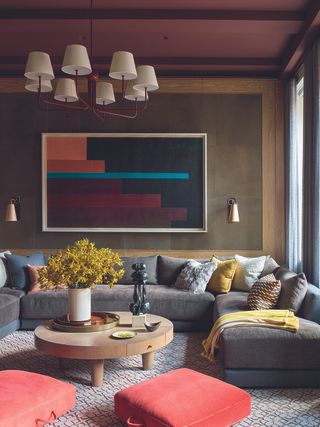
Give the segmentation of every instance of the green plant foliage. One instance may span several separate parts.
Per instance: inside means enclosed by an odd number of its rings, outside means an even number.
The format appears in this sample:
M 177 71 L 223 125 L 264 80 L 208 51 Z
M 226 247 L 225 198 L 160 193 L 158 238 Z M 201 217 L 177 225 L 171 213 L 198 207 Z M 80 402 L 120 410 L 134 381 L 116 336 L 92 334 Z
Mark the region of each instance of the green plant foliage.
M 52 256 L 48 261 L 48 266 L 39 270 L 39 279 L 42 289 L 54 289 L 63 286 L 69 288 L 91 288 L 97 283 L 106 283 L 112 288 L 124 274 L 124 270 L 118 267 L 122 267 L 122 261 L 120 255 L 108 248 L 104 248 L 98 249 L 94 243 L 85 238 L 76 242 L 65 250 L 58 251 L 56 255 Z

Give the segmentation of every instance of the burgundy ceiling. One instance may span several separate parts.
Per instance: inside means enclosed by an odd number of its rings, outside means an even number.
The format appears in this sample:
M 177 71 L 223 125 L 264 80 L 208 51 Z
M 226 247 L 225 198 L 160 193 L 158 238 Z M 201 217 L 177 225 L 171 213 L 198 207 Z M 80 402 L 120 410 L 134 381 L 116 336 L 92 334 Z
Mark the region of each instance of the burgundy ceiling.
M 299 60 L 303 51 L 319 32 L 320 24 L 320 0 L 134 0 L 93 0 L 94 29 L 93 48 L 94 68 L 102 73 L 106 73 L 113 51 L 120 50 L 130 50 L 135 56 L 137 64 L 147 63 L 155 65 L 158 74 L 174 76 L 193 75 L 256 75 L 277 77 L 286 75 L 292 71 Z M 51 55 L 54 67 L 58 72 L 66 44 L 78 43 L 90 46 L 90 0 L 0 0 L 0 75 L 22 75 L 28 51 L 39 50 L 47 52 Z

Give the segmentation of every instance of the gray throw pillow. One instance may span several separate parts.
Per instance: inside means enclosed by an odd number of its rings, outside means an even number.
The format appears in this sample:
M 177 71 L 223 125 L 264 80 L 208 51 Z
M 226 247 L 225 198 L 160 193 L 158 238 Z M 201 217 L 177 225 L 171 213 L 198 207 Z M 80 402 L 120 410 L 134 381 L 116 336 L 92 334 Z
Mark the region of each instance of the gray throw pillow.
M 157 284 L 157 261 L 158 255 L 152 255 L 154 256 L 128 257 L 121 257 L 123 264 L 122 268 L 124 269 L 124 273 L 123 277 L 119 280 L 118 284 L 131 284 L 132 280 L 131 276 L 133 272 L 132 265 L 136 263 L 142 263 L 146 265 L 146 270 L 148 277 L 147 283 L 152 284 Z
M 175 288 L 183 290 L 192 292 L 196 294 L 200 294 L 205 292 L 206 287 L 211 277 L 213 272 L 217 266 L 216 264 L 211 262 L 203 263 L 193 260 L 189 260 L 178 276 L 176 281 L 174 285 Z
M 3 251 L 5 252 L 0 252 L 0 288 L 8 285 L 9 283 L 9 279 L 7 271 L 7 267 L 6 263 L 5 254 L 11 254 L 11 252 L 9 251 Z
M 278 309 L 286 309 L 297 313 L 301 307 L 307 292 L 308 284 L 307 280 L 304 273 L 296 274 L 284 268 L 280 268 L 275 275 L 276 278 L 281 281 L 281 290 L 280 295 L 277 306 Z
M 177 258 L 168 256 L 163 256 L 159 255 L 158 260 L 158 281 L 160 285 L 165 285 L 169 286 L 173 285 L 176 281 L 178 276 L 186 264 L 190 259 Z
M 266 259 L 263 270 L 261 274 L 261 277 L 264 277 L 270 274 L 274 274 L 280 266 L 269 254 L 266 258 Z

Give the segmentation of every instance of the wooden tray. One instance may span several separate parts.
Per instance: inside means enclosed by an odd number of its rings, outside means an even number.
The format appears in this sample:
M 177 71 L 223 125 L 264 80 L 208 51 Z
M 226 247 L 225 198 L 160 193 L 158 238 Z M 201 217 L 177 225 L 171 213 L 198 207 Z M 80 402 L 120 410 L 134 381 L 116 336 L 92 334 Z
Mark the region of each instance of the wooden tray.
M 51 326 L 53 329 L 65 332 L 93 332 L 106 330 L 111 329 L 119 325 L 120 316 L 116 314 L 112 313 L 102 312 L 93 312 L 90 320 L 86 322 L 70 322 L 68 314 L 62 316 L 55 319 L 51 321 Z

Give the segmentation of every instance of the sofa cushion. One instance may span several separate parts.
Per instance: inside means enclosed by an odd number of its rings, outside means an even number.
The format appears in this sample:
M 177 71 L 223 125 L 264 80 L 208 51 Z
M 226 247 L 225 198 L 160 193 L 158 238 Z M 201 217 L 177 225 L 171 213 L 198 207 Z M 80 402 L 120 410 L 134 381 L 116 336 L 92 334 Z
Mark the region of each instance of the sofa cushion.
M 11 252 L 9 251 L 3 251 L 5 252 L 0 252 L 0 287 L 7 286 L 9 283 L 9 277 L 7 272 L 7 268 L 5 254 L 11 254 Z
M 211 262 L 205 263 L 201 263 L 194 260 L 189 260 L 186 264 L 178 276 L 176 281 L 174 287 L 178 289 L 192 292 L 196 294 L 204 293 L 208 283 L 210 279 L 215 268 L 217 268 L 217 264 Z
M 224 367 L 230 369 L 307 369 L 320 369 L 320 359 L 318 355 L 320 351 L 320 326 L 313 322 L 300 318 L 300 327 L 297 333 L 286 331 L 266 328 L 248 327 L 233 328 L 227 329 L 222 333 L 220 340 L 220 345 L 219 356 L 223 362 Z M 217 296 L 214 307 L 214 319 L 228 313 L 248 310 L 247 299 L 248 294 L 245 292 L 230 292 L 229 294 Z
M 265 328 L 250 327 L 234 328 L 228 329 L 224 331 L 221 337 L 219 354 L 225 368 L 232 369 L 320 369 L 320 325 L 304 319 L 300 319 L 300 325 L 299 330 L 295 333 L 287 331 Z
M 198 295 L 188 292 L 184 292 L 170 287 L 159 285 L 146 285 L 147 295 L 147 301 L 149 301 L 151 306 L 151 313 L 166 317 L 172 320 L 180 320 L 206 322 L 210 326 L 212 322 L 213 304 L 215 299 L 213 295 L 207 292 L 203 294 Z M 21 299 L 21 317 L 24 319 L 45 319 L 54 318 L 67 313 L 68 307 L 66 290 L 59 290 L 57 291 L 48 291 L 29 293 Z M 111 289 L 107 286 L 103 285 L 97 285 L 92 291 L 92 311 L 128 311 L 129 305 L 133 300 L 134 285 L 118 285 Z
M 133 272 L 132 265 L 136 263 L 142 263 L 146 265 L 146 270 L 148 277 L 147 284 L 157 284 L 157 261 L 158 255 L 152 255 L 154 256 L 128 257 L 121 257 L 123 264 L 122 268 L 124 269 L 124 273 L 123 277 L 119 280 L 119 284 L 132 284 L 132 280 L 131 276 Z
M 217 295 L 214 306 L 214 321 L 220 317 L 226 314 L 231 313 L 238 311 L 244 311 L 249 310 L 247 301 L 248 293 L 246 292 L 232 291 L 226 294 Z
M 299 313 L 299 316 L 309 320 L 311 320 L 319 324 L 320 324 L 320 289 L 312 284 L 308 284 L 307 292 Z
M 26 269 L 27 264 L 36 265 L 45 265 L 44 257 L 42 252 L 38 252 L 33 254 L 29 256 L 24 256 L 5 254 L 8 269 L 10 278 L 10 283 L 12 288 L 23 290 L 27 290 L 30 283 L 27 268 Z
M 234 255 L 237 262 L 237 266 L 236 270 L 232 284 L 232 289 L 240 291 L 249 291 L 252 286 L 258 279 L 260 277 L 264 267 L 266 259 L 266 257 L 264 256 L 253 258 L 249 258 L 238 255 Z
M 301 273 L 297 275 L 284 268 L 280 268 L 276 273 L 276 278 L 281 281 L 281 290 L 277 308 L 282 309 L 287 309 L 297 313 L 300 308 L 301 307 L 307 291 L 308 284 L 304 273 Z
M 5 293 L 0 293 L 0 327 L 6 325 L 15 320 L 19 319 L 20 305 L 20 301 L 19 297 Z
M 167 285 L 169 286 L 175 283 L 178 276 L 189 259 L 171 257 L 169 256 L 161 256 L 161 254 L 158 258 L 158 283 L 161 285 Z

